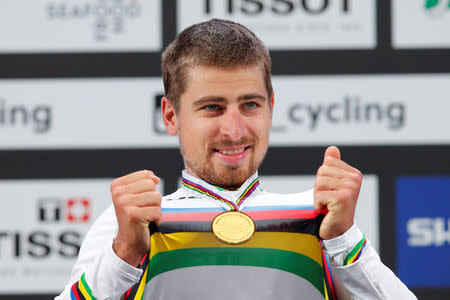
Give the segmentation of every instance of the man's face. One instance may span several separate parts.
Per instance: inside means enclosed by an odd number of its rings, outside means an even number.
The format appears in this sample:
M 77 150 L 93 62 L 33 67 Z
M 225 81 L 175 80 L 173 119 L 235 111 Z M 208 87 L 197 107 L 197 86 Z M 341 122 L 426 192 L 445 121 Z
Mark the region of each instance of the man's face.
M 181 97 L 180 108 L 173 118 L 173 131 L 168 133 L 178 134 L 182 153 L 187 171 L 193 176 L 203 179 L 212 184 L 229 189 L 236 189 L 257 170 L 262 161 L 267 150 L 272 119 L 273 97 L 268 99 L 262 72 L 259 66 L 242 68 L 196 67 L 189 71 L 186 90 Z

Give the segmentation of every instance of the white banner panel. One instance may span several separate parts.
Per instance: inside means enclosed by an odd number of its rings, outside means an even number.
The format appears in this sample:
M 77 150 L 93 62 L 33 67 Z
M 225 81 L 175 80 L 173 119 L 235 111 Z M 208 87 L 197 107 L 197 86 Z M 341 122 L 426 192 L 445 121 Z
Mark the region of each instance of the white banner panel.
M 60 293 L 69 280 L 72 267 L 76 261 L 78 251 L 84 236 L 95 220 L 112 202 L 109 187 L 113 179 L 110 179 L 86 179 L 68 180 L 64 179 L 46 180 L 0 180 L 1 207 L 0 212 L 0 279 L 2 283 L 0 287 L 0 293 L 18 293 L 23 294 Z M 158 191 L 162 191 L 163 182 L 157 186 Z
M 392 0 L 392 41 L 393 47 L 398 49 L 405 48 L 450 48 L 450 1 L 446 0 Z
M 426 75 L 414 75 L 277 76 L 273 77 L 275 96 L 274 118 L 271 139 L 271 146 L 291 146 L 314 145 L 323 146 L 331 144 L 352 145 L 409 145 L 450 144 L 450 132 L 442 129 L 450 127 L 450 119 L 446 116 L 450 108 L 450 74 Z M 169 147 L 178 147 L 178 138 L 167 135 L 161 117 L 159 102 L 163 89 L 160 78 L 124 78 L 120 79 L 0 80 L 0 149 L 63 149 Z
M 64 0 L 53 1 L 49 0 L 1 0 L 0 5 L 0 53 L 56 52 L 137 51 L 159 51 L 162 46 L 162 13 L 160 0 Z
M 355 213 L 355 221 L 360 229 L 368 238 L 376 250 L 379 251 L 379 213 L 378 178 L 376 175 L 368 174 L 364 174 L 363 182 L 360 193 Z M 278 175 L 274 176 L 260 176 L 262 188 L 267 191 L 277 193 L 296 193 L 308 190 L 313 188 L 316 176 L 310 175 L 303 175 L 287 176 Z
M 163 90 L 161 78 L 131 79 L 33 80 L 0 80 L 0 148 L 109 148 L 176 146 L 178 142 L 177 138 L 169 136 L 163 130 L 161 122 L 160 110 L 157 105 Z
M 450 120 L 447 115 L 450 110 L 450 74 L 434 75 L 414 75 L 302 76 L 277 76 L 272 79 L 275 93 L 274 126 L 271 136 L 271 145 L 277 146 L 346 144 L 347 145 L 363 145 L 450 144 L 450 132 L 442 129 L 450 127 Z
M 0 212 L 0 235 L 1 239 L 0 274 L 1 281 L 0 292 L 5 293 L 52 293 L 61 291 L 69 279 L 70 273 L 83 238 L 96 217 L 111 204 L 109 193 L 109 185 L 112 180 L 100 179 L 102 180 L 4 180 L 0 181 L 0 194 L 2 198 L 2 208 Z
M 181 0 L 178 3 L 177 19 L 178 17 L 178 32 L 190 25 L 213 18 L 229 19 L 244 25 L 254 32 L 265 44 L 270 50 L 316 49 L 352 49 L 356 48 L 371 49 L 376 47 L 376 1 L 372 0 L 307 0 L 301 1 L 291 0 Z

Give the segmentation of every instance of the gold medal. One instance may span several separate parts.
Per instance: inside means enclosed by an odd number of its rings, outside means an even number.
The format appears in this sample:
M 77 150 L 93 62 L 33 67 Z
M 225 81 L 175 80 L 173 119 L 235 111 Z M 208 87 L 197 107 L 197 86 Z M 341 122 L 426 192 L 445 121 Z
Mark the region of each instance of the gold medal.
M 255 224 L 252 218 L 245 214 L 241 212 L 237 211 L 227 211 L 216 216 L 212 222 L 211 228 L 214 235 L 218 240 L 224 243 L 229 244 L 241 244 L 246 242 L 251 239 L 255 231 Z

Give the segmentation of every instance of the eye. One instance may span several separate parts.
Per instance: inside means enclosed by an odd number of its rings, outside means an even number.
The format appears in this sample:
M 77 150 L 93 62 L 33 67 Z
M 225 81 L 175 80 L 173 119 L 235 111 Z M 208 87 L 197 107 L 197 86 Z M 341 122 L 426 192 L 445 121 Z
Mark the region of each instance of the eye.
M 250 110 L 256 109 L 257 107 L 257 103 L 253 102 L 247 102 L 246 104 L 245 102 L 245 107 Z
M 203 107 L 203 109 L 205 109 L 207 111 L 215 111 L 219 110 L 219 106 L 215 104 L 210 104 Z

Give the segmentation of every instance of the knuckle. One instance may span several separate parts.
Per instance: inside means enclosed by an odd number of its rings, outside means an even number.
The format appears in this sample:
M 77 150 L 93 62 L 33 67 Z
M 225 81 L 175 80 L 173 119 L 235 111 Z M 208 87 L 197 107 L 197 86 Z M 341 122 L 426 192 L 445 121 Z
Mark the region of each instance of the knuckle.
M 362 172 L 358 170 L 356 170 L 355 173 L 355 177 L 360 181 L 362 180 L 363 176 Z
M 322 184 L 324 179 L 321 175 L 323 174 L 321 174 L 323 171 L 322 172 L 320 168 L 317 173 L 317 176 L 315 182 L 316 185 Z
M 123 191 L 123 190 L 122 186 L 116 186 L 111 188 L 111 194 L 113 198 L 113 199 L 117 199 L 118 198 L 122 195 Z
M 145 169 L 147 170 L 142 170 L 141 173 L 145 178 L 151 178 L 149 177 L 154 176 L 154 172 L 150 170 L 149 170 Z
M 313 191 L 314 197 L 315 197 L 320 187 L 319 186 L 317 182 L 317 180 L 315 184 L 314 183 Z
M 139 170 L 139 175 L 145 178 L 151 177 L 150 176 L 150 171 L 148 170 L 141 170 L 140 172 Z
M 155 202 L 156 205 L 160 206 L 162 201 L 162 194 L 159 192 L 157 191 L 153 193 L 153 198 Z
M 118 185 L 119 184 L 118 179 L 116 179 L 112 181 L 110 185 L 110 191 L 112 192 Z
M 349 188 L 353 191 L 358 191 L 360 189 L 361 183 L 360 181 L 353 181 L 349 183 Z
M 323 165 L 320 167 L 319 168 L 317 172 L 317 175 L 320 176 L 324 176 L 326 171 L 326 167 Z

